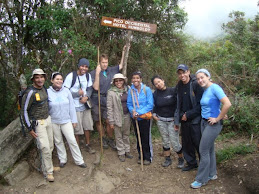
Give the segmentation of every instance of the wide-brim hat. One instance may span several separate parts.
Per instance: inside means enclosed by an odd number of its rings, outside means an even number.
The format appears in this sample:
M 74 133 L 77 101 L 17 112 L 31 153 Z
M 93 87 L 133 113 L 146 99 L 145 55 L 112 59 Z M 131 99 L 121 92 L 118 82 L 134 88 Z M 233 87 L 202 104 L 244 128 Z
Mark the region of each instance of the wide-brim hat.
M 46 79 L 46 73 L 41 69 L 36 69 L 32 72 L 31 81 L 34 77 L 34 75 L 44 75 Z
M 115 79 L 124 79 L 125 82 L 127 78 L 122 74 L 120 73 L 118 73 L 114 75 L 112 81 L 113 83 Z

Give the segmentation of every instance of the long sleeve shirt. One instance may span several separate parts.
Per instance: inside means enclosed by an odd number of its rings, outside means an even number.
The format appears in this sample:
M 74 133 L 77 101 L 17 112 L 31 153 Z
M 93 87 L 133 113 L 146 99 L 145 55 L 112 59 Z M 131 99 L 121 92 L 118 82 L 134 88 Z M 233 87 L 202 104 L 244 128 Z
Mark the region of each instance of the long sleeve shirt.
M 48 91 L 49 105 L 49 115 L 50 113 L 52 123 L 59 124 L 64 124 L 69 122 L 76 123 L 77 123 L 77 120 L 76 111 L 73 98 L 71 93 L 68 88 L 63 87 L 58 91 L 54 90 L 51 86 L 47 91 Z

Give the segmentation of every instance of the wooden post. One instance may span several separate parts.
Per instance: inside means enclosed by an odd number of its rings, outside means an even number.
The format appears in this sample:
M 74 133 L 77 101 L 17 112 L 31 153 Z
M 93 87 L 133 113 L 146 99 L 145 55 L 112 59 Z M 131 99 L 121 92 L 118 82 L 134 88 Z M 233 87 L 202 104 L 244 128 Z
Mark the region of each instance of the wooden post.
M 99 114 L 99 118 L 100 132 L 100 136 L 101 150 L 101 156 L 103 153 L 103 144 L 102 140 L 103 134 L 102 135 L 103 130 L 101 116 L 101 111 L 100 96 L 100 83 L 99 81 L 98 94 L 98 102 Z M 98 48 L 98 65 L 100 65 L 99 56 L 99 45 Z
M 130 29 L 127 33 L 126 40 L 126 48 L 123 61 L 123 66 L 122 73 L 126 78 L 127 76 L 127 62 L 129 54 L 130 45 L 133 35 L 132 36 L 132 32 Z

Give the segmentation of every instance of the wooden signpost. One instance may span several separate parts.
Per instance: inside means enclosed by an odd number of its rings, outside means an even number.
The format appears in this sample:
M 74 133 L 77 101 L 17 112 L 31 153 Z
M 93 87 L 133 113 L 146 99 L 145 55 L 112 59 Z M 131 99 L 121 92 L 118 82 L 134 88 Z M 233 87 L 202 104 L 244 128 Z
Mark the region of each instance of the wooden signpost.
M 110 27 L 126 29 L 128 31 L 126 39 L 126 48 L 123 61 L 123 67 L 122 72 L 125 77 L 127 77 L 127 72 L 126 74 L 127 68 L 127 61 L 130 47 L 130 43 L 132 39 L 132 30 L 142 32 L 155 34 L 157 30 L 157 25 L 155 24 L 145 23 L 143 22 L 133 21 L 133 19 L 127 20 L 117 18 L 103 17 L 102 18 L 101 25 Z M 135 119 L 137 131 L 139 145 L 140 149 L 141 163 L 142 172 L 143 170 L 143 157 L 141 140 L 140 135 L 139 127 L 137 119 Z M 135 104 L 133 100 L 133 104 L 135 108 Z M 133 99 L 134 101 L 134 96 Z
M 153 24 L 141 22 L 129 20 L 120 19 L 118 18 L 102 17 L 101 25 L 106 26 L 117 28 L 120 28 L 130 30 L 138 31 L 142 32 L 155 34 L 157 29 L 157 25 L 155 24 Z

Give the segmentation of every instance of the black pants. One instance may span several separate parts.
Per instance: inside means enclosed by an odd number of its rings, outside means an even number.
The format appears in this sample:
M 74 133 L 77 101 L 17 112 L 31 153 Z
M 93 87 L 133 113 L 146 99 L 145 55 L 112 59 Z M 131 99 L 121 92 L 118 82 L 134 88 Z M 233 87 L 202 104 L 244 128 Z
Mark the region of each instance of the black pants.
M 151 161 L 152 155 L 151 133 L 150 124 L 151 121 L 149 120 L 143 120 L 145 119 L 138 121 L 137 120 L 138 124 L 140 133 L 142 148 L 143 156 L 143 160 L 146 160 Z M 132 120 L 134 126 L 136 138 L 137 138 L 137 148 L 139 155 L 139 160 L 140 158 L 140 149 L 138 139 L 136 124 L 136 122 L 133 118 L 133 122 Z
M 199 147 L 201 136 L 201 128 L 200 123 L 198 124 L 191 124 L 191 122 L 187 122 L 189 121 L 185 122 L 181 122 L 181 126 L 182 142 L 182 146 L 184 157 L 188 164 L 189 165 L 196 165 L 197 163 L 195 151 L 198 153 L 200 159 L 199 151 Z

